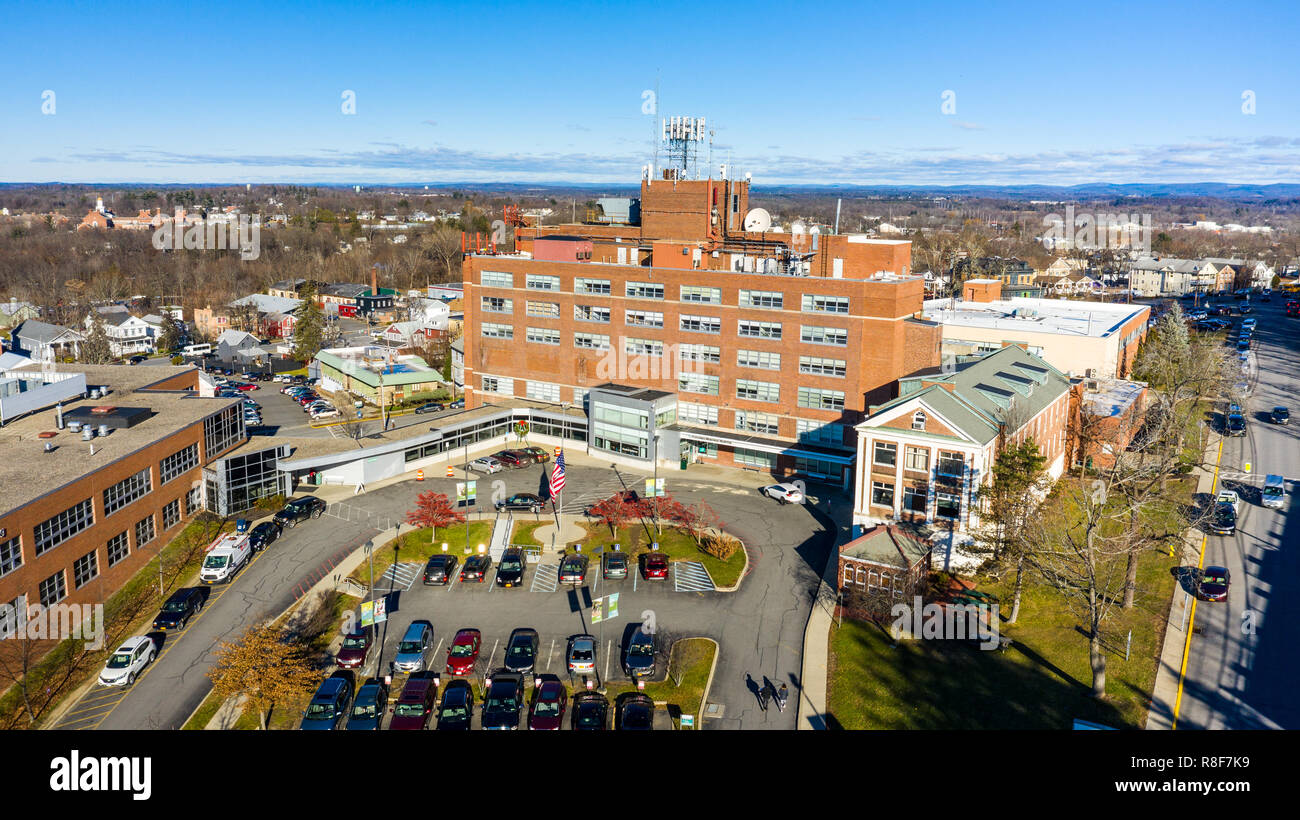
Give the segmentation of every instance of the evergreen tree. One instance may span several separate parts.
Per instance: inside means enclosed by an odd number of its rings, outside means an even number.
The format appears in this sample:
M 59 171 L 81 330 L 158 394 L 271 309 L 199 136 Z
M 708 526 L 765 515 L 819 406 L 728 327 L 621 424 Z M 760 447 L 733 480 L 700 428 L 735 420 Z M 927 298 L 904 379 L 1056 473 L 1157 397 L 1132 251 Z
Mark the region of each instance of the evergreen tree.
M 181 337 L 181 331 L 176 321 L 170 312 L 163 311 L 161 328 L 157 344 L 157 349 L 162 352 L 170 352 L 178 347 Z
M 96 316 L 84 340 L 79 344 L 80 362 L 87 364 L 108 364 L 114 360 L 110 342 L 102 318 Z
M 293 357 L 304 363 L 309 362 L 323 346 L 324 334 L 324 312 L 316 300 L 314 288 L 309 283 L 298 293 L 304 304 L 299 308 L 293 334 Z

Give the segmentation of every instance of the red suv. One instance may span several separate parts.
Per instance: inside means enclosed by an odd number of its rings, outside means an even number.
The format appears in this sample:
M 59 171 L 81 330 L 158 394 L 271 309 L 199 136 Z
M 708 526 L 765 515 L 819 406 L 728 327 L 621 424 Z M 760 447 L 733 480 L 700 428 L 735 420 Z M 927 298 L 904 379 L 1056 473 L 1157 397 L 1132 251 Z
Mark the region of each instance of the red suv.
M 651 552 L 641 555 L 641 569 L 642 577 L 647 580 L 655 579 L 659 580 L 666 579 L 667 575 L 669 562 L 665 555 L 659 552 Z
M 336 656 L 336 664 L 341 668 L 357 668 L 363 666 L 373 643 L 373 627 L 365 626 L 345 636 L 342 646 Z
M 437 687 L 433 678 L 423 673 L 418 673 L 407 681 L 394 707 L 393 715 L 388 729 L 393 730 L 426 730 L 434 709 L 437 695 Z

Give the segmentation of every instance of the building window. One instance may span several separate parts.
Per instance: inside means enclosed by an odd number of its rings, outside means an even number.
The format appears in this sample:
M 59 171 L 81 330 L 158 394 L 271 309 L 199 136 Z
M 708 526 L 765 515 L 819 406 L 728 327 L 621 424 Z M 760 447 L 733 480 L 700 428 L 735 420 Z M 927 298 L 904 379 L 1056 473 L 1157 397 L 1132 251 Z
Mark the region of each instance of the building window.
M 807 343 L 846 347 L 848 343 L 847 338 L 847 330 L 839 328 L 834 328 L 815 326 L 801 326 L 801 341 Z
M 655 340 L 625 337 L 624 342 L 625 353 L 630 356 L 639 356 L 644 355 L 660 357 L 664 354 L 663 342 Z
M 632 311 L 630 310 L 625 312 L 625 323 L 630 326 L 637 326 L 659 328 L 664 326 L 664 314 L 660 312 Z
M 780 370 L 781 355 L 777 353 L 763 351 L 745 350 L 737 351 L 737 366 L 773 370 Z
M 926 490 L 913 487 L 905 487 L 903 495 L 903 508 L 907 511 L 924 515 L 926 511 Z
M 530 300 L 526 302 L 526 315 L 545 318 L 559 318 L 560 314 L 560 307 L 559 303 L 547 302 L 542 302 Z
M 772 469 L 776 467 L 777 461 L 776 454 L 742 448 L 734 448 L 734 460 L 736 464 L 757 467 L 765 469 Z
M 796 456 L 794 464 L 795 472 L 819 478 L 839 478 L 843 472 L 840 466 L 830 461 Z
M 201 508 L 202 504 L 202 487 L 194 487 L 185 495 L 185 514 L 188 516 L 193 514 Z
M 626 428 L 634 428 L 642 430 L 648 429 L 649 423 L 649 414 L 645 412 L 601 403 L 596 403 L 593 415 L 594 420 Z
M 489 296 L 483 296 L 481 300 L 481 307 L 483 311 L 488 312 L 509 314 L 513 312 L 513 300 L 508 298 Z
M 179 523 L 181 518 L 180 509 L 180 499 L 175 499 L 164 506 L 163 515 L 164 531 L 171 529 Z
M 843 297 L 808 294 L 804 294 L 802 298 L 802 311 L 807 312 L 816 312 L 849 314 L 849 297 Z
M 107 541 L 107 555 L 108 565 L 111 567 L 123 560 L 129 553 L 128 537 L 125 530 Z
M 34 529 L 34 540 L 35 552 L 38 556 L 91 526 L 94 522 L 93 504 L 91 499 L 86 499 L 78 504 L 39 524 Z
M 163 459 L 160 463 L 160 483 L 165 484 L 188 471 L 198 466 L 198 445 L 195 443 Z
M 22 566 L 21 536 L 17 536 L 0 543 L 0 576 L 6 575 Z
M 926 414 L 920 410 L 914 413 L 912 420 L 912 429 L 922 431 L 925 429 L 926 423 Z
M 936 502 L 935 513 L 936 517 L 950 519 L 956 519 L 960 517 L 960 498 L 958 495 L 946 493 L 936 493 Z
M 245 439 L 242 410 L 240 404 L 235 404 L 204 420 L 205 456 L 209 461 L 222 452 L 229 449 Z
M 147 494 L 152 490 L 151 475 L 150 469 L 146 468 L 110 487 L 103 492 L 105 516 L 107 516 Z
M 60 570 L 53 575 L 40 582 L 39 587 L 39 597 L 41 605 L 47 607 L 54 605 L 66 597 L 67 592 L 64 571 Z
M 611 308 L 605 307 L 574 304 L 574 320 L 601 323 L 609 323 L 611 320 Z
M 735 422 L 734 426 L 736 430 L 755 433 L 775 435 L 779 434 L 779 419 L 778 415 L 738 410 L 735 414 Z
M 74 588 L 80 588 L 98 575 L 98 565 L 97 552 L 93 550 L 75 561 L 73 566 L 74 574 Z
M 592 442 L 594 447 L 615 453 L 644 459 L 648 458 L 648 439 L 646 433 L 617 427 L 599 422 L 594 422 Z
M 637 282 L 626 282 L 625 295 L 629 298 L 636 298 L 662 300 L 665 298 L 664 284 Z
M 694 403 L 678 403 L 678 418 L 680 422 L 709 426 L 718 426 L 718 407 Z
M 154 516 L 151 515 L 140 521 L 135 525 L 136 545 L 137 549 L 150 542 L 155 538 L 156 534 Z
M 721 319 L 716 317 L 710 317 L 690 315 L 681 315 L 679 327 L 682 331 L 715 334 L 719 334 L 721 330 Z
M 610 336 L 606 335 L 586 333 L 574 333 L 574 347 L 601 350 L 606 350 L 610 349 Z
M 845 360 L 807 356 L 800 356 L 799 372 L 805 374 L 838 377 L 842 378 L 846 376 L 847 363 Z
M 738 320 L 738 335 L 744 337 L 782 339 L 782 327 L 780 323 Z
M 777 309 L 783 309 L 784 293 L 743 289 L 739 291 L 738 306 L 744 308 Z
M 897 444 L 893 442 L 887 442 L 877 441 L 874 444 L 873 457 L 873 463 L 879 465 L 892 467 L 896 466 L 897 448 Z
M 556 384 L 534 381 L 526 381 L 526 397 L 530 399 L 552 402 L 560 402 L 560 386 Z
M 710 375 L 693 373 L 681 373 L 679 377 L 678 389 L 682 392 L 695 393 L 715 396 L 719 394 L 719 377 Z
M 716 287 L 694 286 L 681 285 L 680 290 L 680 301 L 710 304 L 721 304 L 721 289 Z
M 531 343 L 554 345 L 560 345 L 560 331 L 555 329 L 526 327 L 526 340 Z
M 801 386 L 798 390 L 798 406 L 813 409 L 842 410 L 845 405 L 845 395 L 843 391 L 835 391 Z
M 917 471 L 928 471 L 930 452 L 928 448 L 909 445 L 905 447 L 905 469 Z
M 513 288 L 513 274 L 508 272 L 495 272 L 486 270 L 481 272 L 481 277 L 480 281 L 482 286 L 487 287 L 502 288 L 509 289 Z
M 678 347 L 679 361 L 693 361 L 715 363 L 720 363 L 720 348 L 716 346 L 689 344 L 683 344 Z
M 797 424 L 797 437 L 800 442 L 806 443 L 839 446 L 843 445 L 843 425 L 806 419 L 798 419 Z
M 951 477 L 962 477 L 964 473 L 964 456 L 960 453 L 939 452 L 937 463 L 937 471 L 939 475 Z
M 486 322 L 481 324 L 481 336 L 486 338 L 513 339 L 513 325 Z
M 611 295 L 611 284 L 610 280 L 585 278 L 575 278 L 574 292 L 580 294 Z
M 779 402 L 780 387 L 778 383 L 772 383 L 749 380 L 736 380 L 736 398 L 770 402 Z
M 484 375 L 481 382 L 482 391 L 510 396 L 514 396 L 514 380 L 511 378 L 493 377 Z
M 558 292 L 560 289 L 560 277 L 547 275 L 535 274 L 526 274 L 526 289 L 533 290 L 553 291 Z
M 872 481 L 871 502 L 872 505 L 888 507 L 892 509 L 894 501 L 894 487 L 893 483 Z

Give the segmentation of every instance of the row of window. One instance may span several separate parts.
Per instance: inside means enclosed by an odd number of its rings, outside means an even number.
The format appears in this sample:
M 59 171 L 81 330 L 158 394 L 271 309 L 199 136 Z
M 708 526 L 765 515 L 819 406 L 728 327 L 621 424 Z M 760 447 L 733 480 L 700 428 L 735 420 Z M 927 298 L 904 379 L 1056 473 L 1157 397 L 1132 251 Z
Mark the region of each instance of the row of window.
M 963 453 L 939 451 L 936 463 L 937 474 L 950 477 L 963 477 L 965 468 L 965 458 Z M 904 451 L 905 458 L 904 468 L 908 470 L 928 471 L 930 462 L 930 448 L 910 445 L 906 445 Z M 898 446 L 896 442 L 875 441 L 873 445 L 873 464 L 881 466 L 897 467 Z
M 848 333 L 847 329 L 816 326 L 800 326 L 800 340 L 805 343 L 844 347 L 848 346 Z M 782 339 L 782 327 L 780 323 L 738 320 L 737 336 L 752 338 L 773 339 Z M 679 318 L 679 329 L 684 332 L 700 333 L 717 335 L 722 332 L 721 318 L 683 314 Z M 626 326 L 664 329 L 664 314 L 660 312 L 627 310 L 624 322 Z M 611 323 L 611 312 L 609 308 L 583 305 L 574 305 L 575 319 L 579 321 L 607 324 Z M 480 334 L 486 338 L 513 339 L 514 325 L 483 321 L 480 325 Z M 558 314 L 544 314 L 539 312 L 530 314 L 554 319 Z
M 802 294 L 801 311 L 849 314 L 849 297 L 818 294 Z M 744 308 L 773 309 L 784 310 L 785 293 L 778 291 L 764 291 L 741 289 L 738 295 L 738 306 Z M 705 286 L 681 285 L 678 292 L 679 301 L 718 305 L 722 304 L 721 288 Z M 663 283 L 645 282 L 626 282 L 624 292 L 627 298 L 662 300 L 666 299 L 666 287 Z M 612 295 L 612 280 L 579 277 L 574 280 L 574 294 Z M 552 275 L 525 274 L 525 288 L 529 290 L 557 292 L 561 290 L 560 278 Z M 514 289 L 514 276 L 511 272 L 481 271 L 480 283 L 485 287 Z
M 935 492 L 935 517 L 956 520 L 960 515 L 961 497 L 956 493 Z M 904 486 L 901 508 L 905 512 L 925 515 L 927 508 L 927 489 Z M 895 486 L 892 482 L 873 481 L 870 493 L 870 505 L 893 508 L 895 501 Z

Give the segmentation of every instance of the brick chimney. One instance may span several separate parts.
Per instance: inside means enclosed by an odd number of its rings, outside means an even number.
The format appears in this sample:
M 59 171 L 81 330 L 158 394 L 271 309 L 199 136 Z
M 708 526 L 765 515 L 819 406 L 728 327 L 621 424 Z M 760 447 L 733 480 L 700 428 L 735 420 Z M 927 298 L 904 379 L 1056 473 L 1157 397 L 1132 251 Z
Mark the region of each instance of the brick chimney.
M 967 281 L 963 284 L 962 299 L 966 301 L 981 303 L 991 302 L 1001 298 L 1001 281 L 997 279 L 973 279 Z
M 371 291 L 372 295 L 377 297 L 379 293 L 377 281 L 377 265 L 372 266 L 372 286 Z

